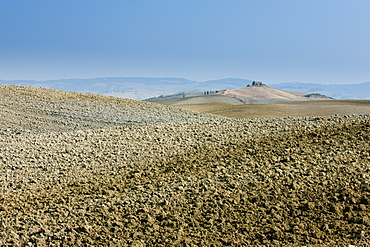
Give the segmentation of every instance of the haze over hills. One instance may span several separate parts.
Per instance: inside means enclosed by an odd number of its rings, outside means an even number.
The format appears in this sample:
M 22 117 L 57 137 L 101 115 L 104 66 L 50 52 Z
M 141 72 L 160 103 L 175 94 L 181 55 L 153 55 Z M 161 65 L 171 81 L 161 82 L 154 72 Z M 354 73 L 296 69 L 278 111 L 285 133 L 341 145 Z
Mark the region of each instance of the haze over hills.
M 162 78 L 140 77 L 108 77 L 106 78 L 78 79 L 67 79 L 43 81 L 20 80 L 10 81 L 0 80 L 0 83 L 4 84 L 39 87 L 76 92 L 89 93 L 140 100 L 157 96 L 185 92 L 190 92 L 211 90 L 230 89 L 241 87 L 243 87 L 252 81 L 241 79 L 229 79 L 215 80 L 203 82 L 193 81 L 181 78 Z
M 285 91 L 299 92 L 304 93 L 319 93 L 337 99 L 361 99 L 370 100 L 370 82 L 366 82 L 357 84 L 332 84 L 324 85 L 326 84 L 309 83 L 293 82 L 291 83 L 283 83 L 271 85 L 273 88 Z
M 87 93 L 91 93 L 109 96 L 113 96 L 138 100 L 146 99 L 163 95 L 167 95 L 185 92 L 210 91 L 234 89 L 244 87 L 251 84 L 252 80 L 233 78 L 228 78 L 216 80 L 211 80 L 202 82 L 180 78 L 164 78 L 142 77 L 106 77 L 102 78 L 80 79 L 66 79 L 42 81 L 26 80 L 0 80 L 0 83 L 4 84 L 30 86 L 78 92 Z M 292 82 L 294 83 L 268 84 L 272 88 L 287 91 L 306 93 L 319 93 L 337 99 L 370 99 L 370 82 L 355 84 L 330 84 L 330 85 L 306 83 Z

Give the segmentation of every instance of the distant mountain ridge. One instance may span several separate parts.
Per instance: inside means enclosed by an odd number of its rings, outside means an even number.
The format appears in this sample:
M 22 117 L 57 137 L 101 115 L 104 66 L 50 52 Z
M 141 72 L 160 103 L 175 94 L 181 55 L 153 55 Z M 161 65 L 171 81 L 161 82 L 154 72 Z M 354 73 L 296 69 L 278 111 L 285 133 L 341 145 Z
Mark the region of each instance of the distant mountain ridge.
M 141 100 L 164 95 L 168 95 L 186 92 L 208 91 L 225 90 L 241 88 L 251 84 L 252 80 L 236 78 L 228 78 L 216 80 L 211 80 L 203 82 L 181 78 L 171 77 L 156 78 L 152 77 L 101 77 L 103 78 L 79 79 L 67 79 L 40 81 L 30 80 L 0 80 L 1 84 L 17 85 L 39 87 L 76 92 L 89 93 Z M 272 88 L 286 91 L 306 93 L 317 93 L 338 99 L 366 99 L 370 100 L 370 82 L 358 84 L 333 84 L 329 85 L 308 83 L 293 82 L 295 83 L 268 84 Z
M 194 81 L 182 78 L 177 78 L 169 77 L 163 78 L 141 77 L 102 77 L 104 78 L 80 79 L 66 79 L 42 81 L 26 80 L 16 80 L 12 81 L 4 80 L 0 80 L 1 84 L 29 86 L 46 88 L 85 93 L 89 93 L 140 100 L 157 96 L 184 92 L 190 92 L 212 90 L 231 89 L 245 86 L 252 81 L 251 80 L 227 78 L 229 79 L 214 80 L 203 82 Z
M 337 99 L 359 99 L 370 100 L 370 82 L 366 82 L 358 84 L 327 84 L 329 85 L 324 84 L 306 83 L 296 82 L 294 83 L 284 83 L 269 85 L 273 88 L 285 91 L 299 92 L 304 93 L 318 93 Z

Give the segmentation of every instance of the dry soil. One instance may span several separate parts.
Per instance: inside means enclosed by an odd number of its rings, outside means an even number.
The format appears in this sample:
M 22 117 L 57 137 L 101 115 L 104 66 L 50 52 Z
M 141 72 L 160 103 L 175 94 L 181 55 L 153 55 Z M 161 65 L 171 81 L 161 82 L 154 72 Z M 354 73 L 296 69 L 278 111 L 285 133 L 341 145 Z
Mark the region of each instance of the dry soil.
M 258 246 L 368 246 L 370 222 L 370 115 L 310 117 L 231 119 L 148 103 L 100 96 L 41 89 L 0 85 L 0 172 L 0 246 Z
M 366 114 L 370 114 L 370 100 L 317 100 L 313 101 L 299 101 L 264 104 L 232 104 L 220 103 L 176 105 L 177 108 L 188 109 L 206 113 L 209 113 L 230 118 L 242 119 L 243 118 L 269 118 L 273 117 L 276 118 L 287 117 L 324 116 L 341 115 Z

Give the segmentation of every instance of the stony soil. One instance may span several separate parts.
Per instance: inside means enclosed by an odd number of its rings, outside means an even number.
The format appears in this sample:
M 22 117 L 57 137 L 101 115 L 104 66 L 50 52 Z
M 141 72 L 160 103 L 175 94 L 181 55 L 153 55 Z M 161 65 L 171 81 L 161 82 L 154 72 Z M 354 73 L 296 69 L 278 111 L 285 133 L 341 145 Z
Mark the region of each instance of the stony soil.
M 209 114 L 202 114 L 192 111 L 176 109 L 165 106 L 127 99 L 103 96 L 91 94 L 86 94 L 30 87 L 4 85 L 0 84 L 0 130 L 1 134 L 21 134 L 40 133 L 52 131 L 56 131 L 61 132 L 75 130 L 85 130 L 105 128 L 111 128 L 117 126 L 145 123 L 182 122 L 215 119 L 220 119 Z
M 153 104 L 106 97 L 21 87 L 0 87 L 1 98 L 0 153 L 0 246 L 246 246 L 250 245 L 287 246 L 368 246 L 370 239 L 370 115 L 361 115 L 320 117 L 246 119 L 227 119 Z M 22 109 L 29 109 L 30 122 Z

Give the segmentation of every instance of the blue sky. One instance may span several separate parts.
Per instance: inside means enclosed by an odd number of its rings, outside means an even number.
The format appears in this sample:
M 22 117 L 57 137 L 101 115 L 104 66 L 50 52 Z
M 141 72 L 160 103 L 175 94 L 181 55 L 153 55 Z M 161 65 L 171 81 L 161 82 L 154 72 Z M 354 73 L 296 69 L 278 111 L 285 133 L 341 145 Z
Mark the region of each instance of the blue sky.
M 370 81 L 370 0 L 195 0 L 65 0 L 61 1 L 39 0 L 0 0 L 0 78 L 5 80 L 22 79 L 45 80 L 49 79 L 140 76 L 151 77 L 183 77 L 188 79 L 201 81 L 231 77 L 258 80 L 268 83 L 293 82 L 306 82 L 330 84 L 335 83 L 358 83 Z

